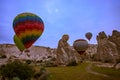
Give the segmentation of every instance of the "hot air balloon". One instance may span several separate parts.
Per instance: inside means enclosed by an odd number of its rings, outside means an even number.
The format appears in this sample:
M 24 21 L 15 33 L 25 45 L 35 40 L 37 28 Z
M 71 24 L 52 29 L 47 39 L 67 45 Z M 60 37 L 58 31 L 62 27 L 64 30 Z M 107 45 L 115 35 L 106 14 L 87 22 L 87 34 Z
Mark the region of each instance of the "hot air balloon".
M 73 46 L 76 51 L 81 55 L 83 54 L 88 47 L 88 42 L 84 39 L 78 39 L 74 41 Z
M 14 37 L 14 42 L 18 49 L 19 49 L 22 53 L 25 48 L 23 44 L 19 38 L 15 35 L 14 35 L 13 39 Z
M 38 16 L 32 13 L 20 13 L 22 14 L 18 14 L 14 19 L 13 24 L 14 33 L 15 32 L 17 36 L 21 41 L 26 49 L 27 49 L 41 36 L 43 32 L 44 28 L 44 24 L 41 18 Z
M 87 32 L 85 35 L 85 36 L 89 41 L 92 37 L 92 33 L 91 32 Z

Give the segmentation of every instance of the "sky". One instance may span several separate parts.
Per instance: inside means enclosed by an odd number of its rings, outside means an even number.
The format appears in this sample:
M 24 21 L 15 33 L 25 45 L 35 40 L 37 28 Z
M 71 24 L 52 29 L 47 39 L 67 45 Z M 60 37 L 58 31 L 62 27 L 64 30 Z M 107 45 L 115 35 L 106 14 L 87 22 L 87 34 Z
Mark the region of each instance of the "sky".
M 68 43 L 72 46 L 74 41 L 77 39 L 86 39 L 85 35 L 87 32 L 91 32 L 93 35 L 90 41 L 87 42 L 91 44 L 95 44 L 97 43 L 96 38 L 96 34 L 97 36 L 99 32 L 104 31 L 107 35 L 111 35 L 113 30 L 117 30 L 120 31 L 120 0 L 1 0 L 0 3 L 0 44 L 14 44 L 13 37 L 15 33 L 13 29 L 13 21 L 16 16 L 21 13 L 26 12 L 30 12 L 35 14 L 39 16 L 43 20 L 45 29 L 44 30 L 43 34 L 41 36 L 33 45 L 49 47 L 54 48 L 56 48 L 58 44 L 58 42 L 61 38 L 63 34 L 68 34 L 70 38 L 69 39 Z

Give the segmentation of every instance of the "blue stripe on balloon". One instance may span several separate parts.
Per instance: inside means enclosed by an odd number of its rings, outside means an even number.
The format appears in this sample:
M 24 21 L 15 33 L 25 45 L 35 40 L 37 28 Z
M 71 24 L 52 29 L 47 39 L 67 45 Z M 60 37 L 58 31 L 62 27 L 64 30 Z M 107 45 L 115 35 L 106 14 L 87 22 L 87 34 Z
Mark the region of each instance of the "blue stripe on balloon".
M 25 17 L 25 15 L 23 16 L 17 15 L 19 16 L 15 18 L 13 22 L 13 27 L 15 27 L 18 23 L 23 22 L 28 20 L 32 21 L 36 21 L 42 23 L 43 23 L 42 19 L 38 16 L 36 15 L 32 15 L 29 13 L 28 15 L 27 13 Z

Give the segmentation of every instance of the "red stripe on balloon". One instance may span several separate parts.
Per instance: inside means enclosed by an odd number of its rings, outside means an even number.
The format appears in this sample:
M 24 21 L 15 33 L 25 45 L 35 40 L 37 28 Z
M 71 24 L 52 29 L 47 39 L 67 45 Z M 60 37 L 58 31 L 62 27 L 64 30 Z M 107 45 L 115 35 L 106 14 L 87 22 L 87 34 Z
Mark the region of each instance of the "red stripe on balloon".
M 22 23 L 17 24 L 15 28 L 14 26 L 15 33 L 18 34 L 25 31 L 26 30 L 38 30 L 43 31 L 44 30 L 44 26 L 43 28 L 44 24 L 42 23 L 36 22 L 32 21 L 34 22 L 29 21 L 25 21 L 22 25 Z
M 36 40 L 31 40 L 33 41 L 30 41 L 24 44 L 25 48 L 29 48 Z

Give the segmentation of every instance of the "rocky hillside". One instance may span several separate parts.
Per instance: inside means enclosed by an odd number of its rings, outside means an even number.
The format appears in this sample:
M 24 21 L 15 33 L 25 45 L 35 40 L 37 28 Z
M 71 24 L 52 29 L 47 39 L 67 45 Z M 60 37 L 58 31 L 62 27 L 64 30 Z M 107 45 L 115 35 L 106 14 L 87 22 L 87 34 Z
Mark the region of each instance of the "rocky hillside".
M 38 46 L 34 46 L 30 47 L 28 52 L 26 51 L 25 50 L 22 54 L 17 47 L 13 44 L 0 44 L 0 57 L 1 55 L 5 55 L 8 57 L 6 58 L 14 57 L 22 59 L 33 59 L 34 61 L 34 59 L 38 60 L 42 60 L 41 59 L 49 57 L 49 56 L 56 57 L 57 52 L 56 54 L 55 51 L 57 49 L 53 48 L 55 49 L 48 47 Z M 86 50 L 86 52 L 88 55 L 89 56 L 93 56 L 91 55 L 96 54 L 97 45 L 93 44 L 90 44 L 89 48 Z M 80 55 L 76 53 L 76 55 L 79 59 Z
M 54 49 L 48 48 L 50 47 L 37 46 L 33 46 L 29 48 L 29 51 L 25 51 L 21 53 L 18 49 L 14 44 L 0 44 L 0 55 L 4 55 L 4 54 L 8 57 L 6 58 L 15 57 L 22 59 L 34 59 L 39 60 L 43 58 L 47 58 L 49 56 L 54 56 L 53 53 Z

